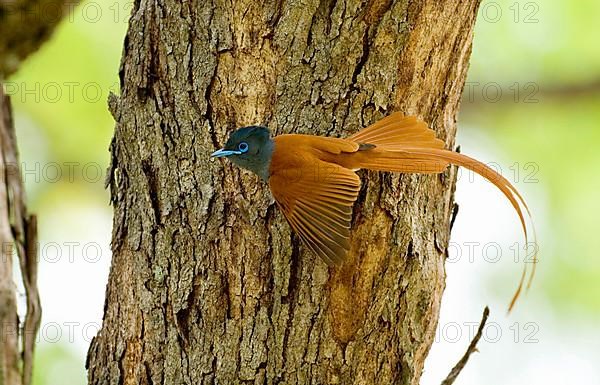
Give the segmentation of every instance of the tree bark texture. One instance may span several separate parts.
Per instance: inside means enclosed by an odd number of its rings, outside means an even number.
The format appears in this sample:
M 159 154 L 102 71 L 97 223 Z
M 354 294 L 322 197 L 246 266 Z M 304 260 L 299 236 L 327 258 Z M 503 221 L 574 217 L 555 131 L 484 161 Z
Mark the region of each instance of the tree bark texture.
M 405 1 L 256 1 L 135 1 L 125 42 L 120 74 L 122 95 L 109 97 L 109 107 L 117 122 L 111 148 L 112 161 L 107 180 L 114 209 L 112 265 L 107 289 L 103 326 L 89 348 L 87 367 L 91 384 L 417 384 L 435 333 L 445 276 L 444 263 L 453 208 L 454 168 L 436 176 L 402 175 L 360 171 L 364 183 L 354 211 L 350 256 L 342 268 L 330 268 L 302 247 L 275 206 L 268 189 L 256 176 L 222 161 L 210 161 L 208 157 L 236 126 L 266 124 L 275 134 L 294 133 L 346 136 L 396 110 L 421 116 L 451 148 L 456 129 L 456 115 L 468 65 L 478 1 L 441 0 Z
M 69 0 L 0 0 L 0 248 L 0 385 L 29 385 L 32 379 L 34 346 L 41 319 L 41 307 L 37 284 L 37 219 L 27 211 L 25 192 L 21 176 L 18 152 L 10 98 L 4 92 L 4 86 L 1 82 L 17 70 L 24 59 L 39 48 L 47 39 L 66 12 L 73 9 L 77 1 Z M 20 320 L 17 312 L 16 291 L 13 276 L 13 256 L 17 257 L 23 286 L 26 308 L 24 319 Z
M 20 172 L 19 162 L 10 101 L 0 86 L 0 259 L 0 385 L 27 385 L 31 384 L 35 340 L 41 317 L 41 308 L 37 285 L 37 218 L 27 212 L 25 194 Z M 26 312 L 23 322 L 18 319 L 15 284 L 13 278 L 13 258 L 15 254 L 18 258 L 21 280 L 25 290 Z

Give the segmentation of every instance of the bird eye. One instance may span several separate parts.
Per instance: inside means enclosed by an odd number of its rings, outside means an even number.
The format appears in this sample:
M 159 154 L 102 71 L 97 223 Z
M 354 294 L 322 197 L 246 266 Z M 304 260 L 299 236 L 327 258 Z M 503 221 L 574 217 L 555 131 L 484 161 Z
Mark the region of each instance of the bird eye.
M 249 147 L 247 143 L 245 142 L 241 142 L 238 144 L 238 148 L 240 152 L 244 153 L 248 151 Z

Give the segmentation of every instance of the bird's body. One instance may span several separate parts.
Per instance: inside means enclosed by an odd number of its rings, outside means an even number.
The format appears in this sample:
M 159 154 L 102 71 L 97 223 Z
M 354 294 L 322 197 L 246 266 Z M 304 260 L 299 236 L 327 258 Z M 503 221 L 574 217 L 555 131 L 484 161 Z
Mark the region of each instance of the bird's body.
M 502 191 L 517 212 L 527 239 L 527 229 L 523 209 L 528 210 L 524 200 L 510 182 L 483 163 L 458 153 L 444 149 L 444 142 L 436 138 L 435 133 L 415 117 L 406 117 L 400 113 L 394 113 L 346 139 L 307 135 L 287 134 L 270 138 L 268 129 L 256 126 L 241 128 L 232 134 L 224 148 L 216 152 L 212 156 L 227 156 L 235 163 L 254 172 L 268 182 L 274 198 L 289 223 L 308 248 L 330 265 L 340 265 L 350 249 L 349 239 L 353 205 L 360 189 L 360 180 L 355 171 L 362 168 L 374 170 L 408 173 L 441 173 L 451 164 L 460 165 L 476 172 L 488 179 Z M 511 306 L 521 290 L 523 277 Z

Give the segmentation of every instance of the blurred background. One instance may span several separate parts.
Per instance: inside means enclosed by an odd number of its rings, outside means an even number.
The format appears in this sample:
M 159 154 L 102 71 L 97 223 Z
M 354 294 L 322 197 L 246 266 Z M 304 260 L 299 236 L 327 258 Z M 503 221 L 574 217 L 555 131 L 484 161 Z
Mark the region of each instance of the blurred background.
M 462 151 L 492 165 L 522 191 L 534 215 L 540 243 L 538 273 L 532 287 L 508 317 L 505 311 L 530 253 L 526 253 L 516 217 L 506 200 L 487 182 L 467 172 L 460 172 L 456 196 L 460 209 L 453 231 L 447 270 L 447 284 L 437 336 L 425 366 L 422 384 L 439 384 L 466 349 L 478 325 L 485 304 L 492 310 L 477 352 L 457 380 L 457 384 L 525 384 L 600 383 L 600 258 L 599 216 L 600 212 L 600 152 L 596 148 L 600 142 L 600 28 L 600 3 L 592 0 L 573 1 L 483 1 L 477 22 L 471 66 L 463 97 L 457 141 Z M 40 250 L 39 286 L 44 310 L 34 369 L 35 385 L 77 385 L 86 383 L 84 364 L 87 347 L 100 326 L 110 259 L 111 210 L 103 184 L 109 157 L 108 148 L 114 125 L 106 105 L 108 91 L 118 91 L 117 73 L 130 5 L 126 0 L 101 2 L 85 1 L 66 17 L 51 39 L 6 82 L 5 93 L 12 95 L 23 171 L 31 211 L 39 214 Z

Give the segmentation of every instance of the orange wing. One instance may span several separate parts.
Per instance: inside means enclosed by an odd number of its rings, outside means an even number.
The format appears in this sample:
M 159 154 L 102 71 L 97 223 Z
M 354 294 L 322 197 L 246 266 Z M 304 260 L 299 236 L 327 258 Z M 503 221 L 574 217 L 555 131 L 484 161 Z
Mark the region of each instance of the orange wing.
M 354 172 L 338 165 L 320 160 L 314 151 L 341 152 L 345 149 L 351 151 L 356 146 L 352 144 L 347 148 L 349 141 L 323 141 L 316 144 L 304 142 L 301 136 L 290 137 L 276 141 L 275 151 L 272 164 L 276 164 L 277 168 L 272 168 L 269 183 L 271 191 L 278 205 L 292 228 L 300 237 L 306 246 L 330 265 L 338 265 L 343 262 L 350 247 L 349 240 L 352 215 L 352 207 L 357 197 L 360 187 L 360 180 Z

